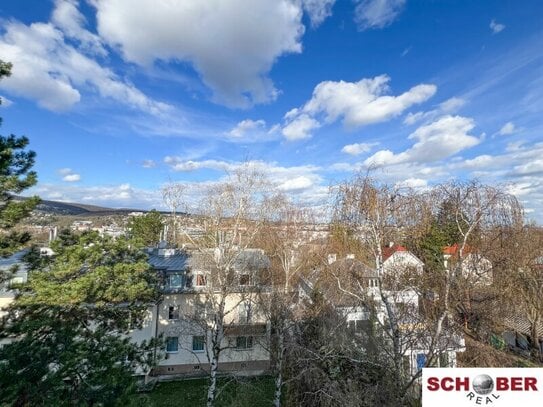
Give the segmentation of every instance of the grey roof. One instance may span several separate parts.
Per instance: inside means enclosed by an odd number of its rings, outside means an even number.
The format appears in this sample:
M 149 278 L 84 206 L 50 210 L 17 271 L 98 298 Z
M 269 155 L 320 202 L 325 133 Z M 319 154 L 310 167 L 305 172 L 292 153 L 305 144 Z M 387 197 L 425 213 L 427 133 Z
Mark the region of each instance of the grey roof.
M 153 252 L 148 254 L 148 262 L 154 269 L 168 271 L 184 271 L 188 264 L 188 254 L 185 252 L 176 250 L 175 254 L 167 256 L 161 255 L 158 254 L 158 250 L 154 250 Z
M 24 264 L 22 263 L 23 259 L 23 256 L 29 251 L 28 249 L 24 249 L 24 250 L 19 251 L 10 256 L 6 258 L 4 258 L 0 257 L 0 269 L 4 270 L 8 269 L 13 266 L 19 264 Z
M 214 266 L 214 249 L 206 249 L 203 251 L 194 251 L 176 250 L 172 255 L 158 255 L 159 251 L 155 249 L 148 254 L 148 263 L 155 269 L 169 272 L 182 271 L 186 271 L 189 269 L 211 270 Z M 234 269 L 238 271 L 264 269 L 270 266 L 270 259 L 260 249 L 242 249 L 234 260 Z

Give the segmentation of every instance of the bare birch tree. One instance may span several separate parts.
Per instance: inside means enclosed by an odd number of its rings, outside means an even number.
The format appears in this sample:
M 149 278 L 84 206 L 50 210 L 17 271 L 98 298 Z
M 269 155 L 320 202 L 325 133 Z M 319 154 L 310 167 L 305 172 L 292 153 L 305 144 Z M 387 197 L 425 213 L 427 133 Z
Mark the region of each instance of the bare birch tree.
M 205 311 L 196 316 L 194 320 L 203 331 L 207 350 L 206 354 L 209 364 L 209 385 L 207 393 L 207 406 L 214 406 L 218 392 L 217 376 L 224 351 L 235 346 L 226 337 L 239 325 L 245 326 L 248 330 L 252 329 L 249 325 L 258 318 L 257 293 L 263 289 L 260 283 L 262 270 L 268 267 L 266 257 L 261 250 L 254 249 L 257 237 L 271 214 L 274 203 L 273 190 L 263 174 L 258 171 L 252 163 L 247 163 L 228 174 L 226 178 L 208 188 L 199 207 L 203 231 L 202 236 L 195 237 L 183 230 L 185 237 L 205 264 L 206 273 L 193 276 L 202 307 Z M 241 316 L 240 307 L 245 307 L 245 316 Z

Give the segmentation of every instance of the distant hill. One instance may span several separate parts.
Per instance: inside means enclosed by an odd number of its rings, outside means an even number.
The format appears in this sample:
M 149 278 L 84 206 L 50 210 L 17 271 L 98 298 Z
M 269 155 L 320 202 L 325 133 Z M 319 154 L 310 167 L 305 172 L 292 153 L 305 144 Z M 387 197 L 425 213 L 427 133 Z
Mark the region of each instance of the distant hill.
M 68 215 L 100 216 L 120 214 L 127 214 L 131 212 L 149 212 L 146 210 L 123 208 L 117 209 L 77 203 L 62 202 L 47 200 L 42 200 L 36 209 L 37 211 L 56 215 Z M 17 200 L 24 200 L 29 198 L 23 197 L 16 197 Z

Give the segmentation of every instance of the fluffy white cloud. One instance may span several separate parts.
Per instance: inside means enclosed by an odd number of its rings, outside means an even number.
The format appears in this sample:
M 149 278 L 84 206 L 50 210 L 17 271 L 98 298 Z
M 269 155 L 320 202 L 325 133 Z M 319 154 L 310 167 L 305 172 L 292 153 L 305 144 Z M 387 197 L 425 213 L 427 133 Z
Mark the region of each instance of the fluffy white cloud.
M 504 30 L 506 25 L 498 23 L 493 19 L 492 19 L 489 26 L 493 33 L 494 34 L 496 34 Z
M 382 166 L 406 163 L 424 163 L 435 162 L 451 156 L 463 150 L 474 146 L 480 143 L 481 139 L 468 134 L 475 126 L 472 119 L 464 117 L 447 115 L 434 122 L 420 127 L 408 137 L 417 141 L 412 147 L 403 152 L 396 154 L 389 150 L 383 150 L 379 151 L 364 161 L 364 165 L 369 166 Z
M 513 122 L 507 122 L 507 123 L 503 125 L 501 129 L 499 130 L 498 134 L 503 135 L 509 135 L 514 134 L 517 130 Z
M 229 141 L 234 142 L 259 142 L 272 140 L 277 138 L 280 132 L 280 125 L 277 124 L 268 129 L 265 120 L 256 120 L 246 119 L 241 121 L 229 131 L 224 134 Z
M 150 99 L 134 86 L 122 80 L 112 71 L 66 42 L 63 31 L 51 23 L 34 23 L 28 26 L 11 20 L 4 27 L 5 32 L 0 38 L 0 54 L 2 58 L 13 63 L 12 75 L 0 82 L 0 87 L 13 94 L 34 100 L 42 107 L 54 111 L 66 111 L 80 101 L 82 89 L 98 92 L 100 96 L 112 99 L 125 105 L 155 115 L 160 115 L 170 110 L 170 106 Z M 72 2 L 57 2 L 58 7 L 73 6 Z M 55 18 L 64 22 L 65 17 L 63 13 L 61 17 Z M 72 35 L 82 36 L 80 32 Z
M 81 180 L 81 178 L 80 174 L 75 173 L 71 168 L 63 168 L 58 170 L 58 173 L 62 176 L 62 180 L 66 182 L 76 182 Z
M 215 102 L 237 107 L 247 107 L 255 103 L 267 102 L 276 99 L 277 91 L 267 75 L 277 58 L 288 53 L 298 53 L 302 51 L 301 38 L 305 29 L 302 23 L 303 5 L 300 1 L 280 0 L 219 0 L 174 2 L 165 0 L 92 0 L 97 11 L 98 33 L 110 46 L 119 47 L 125 60 L 142 65 L 149 65 L 156 61 L 186 61 L 192 63 L 206 85 L 213 90 Z M 314 21 L 321 21 L 326 13 L 328 2 L 314 1 L 304 3 Z
M 301 176 L 288 180 L 279 185 L 278 189 L 288 192 L 298 191 L 306 189 L 313 185 L 313 181 L 305 176 Z
M 318 128 L 322 125 L 315 119 L 306 114 L 301 114 L 287 124 L 283 127 L 282 132 L 286 139 L 291 141 L 300 140 L 306 139 L 311 137 L 311 131 Z
M 385 94 L 390 90 L 388 85 L 390 78 L 386 75 L 381 75 L 374 78 L 366 78 L 357 82 L 333 81 L 325 81 L 318 84 L 315 88 L 311 99 L 302 108 L 294 108 L 285 115 L 286 124 L 283 128 L 283 133 L 287 139 L 302 139 L 311 137 L 311 131 L 322 125 L 316 118 L 322 116 L 325 123 L 331 123 L 341 119 L 345 127 L 358 127 L 389 120 L 399 115 L 411 106 L 425 101 L 435 94 L 437 89 L 435 85 L 425 84 L 420 84 L 397 96 L 392 96 Z
M 370 151 L 372 147 L 378 144 L 379 143 L 356 143 L 352 144 L 346 145 L 340 150 L 344 153 L 355 156 Z
M 75 174 L 69 174 L 63 177 L 62 180 L 66 182 L 75 182 L 80 181 L 81 177 L 79 174 Z
M 358 3 L 355 9 L 355 20 L 360 30 L 383 28 L 391 24 L 399 15 L 405 6 L 406 0 L 358 0 Z

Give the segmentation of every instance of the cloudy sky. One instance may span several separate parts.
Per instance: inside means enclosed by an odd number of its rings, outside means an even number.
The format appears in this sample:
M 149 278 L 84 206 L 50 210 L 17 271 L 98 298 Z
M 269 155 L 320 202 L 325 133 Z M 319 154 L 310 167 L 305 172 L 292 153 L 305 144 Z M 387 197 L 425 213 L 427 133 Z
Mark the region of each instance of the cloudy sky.
M 14 63 L 12 76 L 0 82 L 2 133 L 26 134 L 37 154 L 38 186 L 32 191 L 44 198 L 119 207 L 161 207 L 160 187 L 169 180 L 190 183 L 212 182 L 245 161 L 253 161 L 284 190 L 302 202 L 317 205 L 325 200 L 329 185 L 352 176 L 353 172 L 371 167 L 381 180 L 421 188 L 451 179 L 477 178 L 486 183 L 502 183 L 523 202 L 530 216 L 543 221 L 543 2 L 534 0 L 196 0 L 3 0 L 0 4 L 0 59 Z

